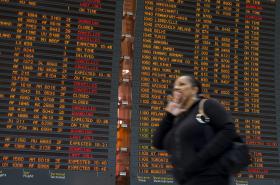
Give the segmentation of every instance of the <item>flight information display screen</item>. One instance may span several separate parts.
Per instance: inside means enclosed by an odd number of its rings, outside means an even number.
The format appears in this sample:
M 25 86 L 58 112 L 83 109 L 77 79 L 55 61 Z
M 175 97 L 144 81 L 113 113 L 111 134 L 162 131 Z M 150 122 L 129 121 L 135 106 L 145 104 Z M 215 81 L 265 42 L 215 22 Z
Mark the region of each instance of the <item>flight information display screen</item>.
M 270 0 L 138 0 L 136 16 L 135 50 L 133 82 L 132 139 L 131 168 L 131 184 L 135 185 L 142 184 L 167 184 L 174 183 L 171 172 L 172 170 L 167 153 L 154 149 L 151 145 L 151 138 L 160 121 L 165 114 L 166 95 L 171 92 L 172 84 L 177 77 L 185 74 L 194 75 L 202 84 L 204 94 L 208 97 L 217 98 L 233 115 L 236 129 L 250 147 L 253 162 L 247 170 L 237 175 L 232 183 L 246 185 L 260 184 L 265 185 L 280 184 L 280 170 L 278 138 L 279 138 L 279 125 L 276 121 L 275 74 L 275 35 L 276 1 Z
M 119 49 L 121 32 L 122 1 L 110 0 L 78 0 L 64 1 L 42 0 L 0 0 L 0 154 L 0 177 L 1 185 L 16 184 L 29 185 L 72 184 L 88 185 L 97 180 L 101 185 L 110 185 L 115 183 L 115 165 L 117 109 L 117 99 L 118 80 L 112 80 L 118 78 Z

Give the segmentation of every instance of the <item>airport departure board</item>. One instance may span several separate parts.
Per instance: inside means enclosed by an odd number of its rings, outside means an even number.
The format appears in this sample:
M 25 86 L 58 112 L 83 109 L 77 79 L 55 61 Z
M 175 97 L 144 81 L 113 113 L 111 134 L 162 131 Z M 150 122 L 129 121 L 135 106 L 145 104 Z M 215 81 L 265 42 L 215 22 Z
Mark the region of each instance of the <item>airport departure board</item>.
M 171 174 L 172 168 L 167 154 L 161 151 L 155 150 L 151 145 L 151 137 L 165 113 L 166 95 L 171 92 L 172 84 L 178 76 L 186 74 L 194 75 L 202 84 L 204 94 L 208 97 L 216 98 L 224 105 L 227 110 L 232 112 L 237 132 L 242 136 L 250 147 L 253 161 L 247 170 L 237 175 L 231 184 L 240 185 L 263 185 L 280 184 L 280 169 L 278 140 L 279 136 L 279 122 L 277 125 L 276 105 L 275 72 L 275 37 L 276 1 L 272 0 L 138 0 L 136 16 L 135 51 L 133 78 L 132 127 L 131 184 L 135 185 L 142 184 L 148 185 L 155 184 L 175 184 Z
M 0 0 L 0 179 L 1 185 L 19 184 L 26 185 L 48 185 L 52 184 L 69 185 L 89 185 L 95 182 L 104 185 L 110 185 L 115 184 L 115 157 L 116 145 L 117 97 L 118 81 L 112 79 L 118 79 L 119 65 L 119 50 L 121 33 L 122 1 L 112 0 L 65 0 L 61 1 L 49 0 Z

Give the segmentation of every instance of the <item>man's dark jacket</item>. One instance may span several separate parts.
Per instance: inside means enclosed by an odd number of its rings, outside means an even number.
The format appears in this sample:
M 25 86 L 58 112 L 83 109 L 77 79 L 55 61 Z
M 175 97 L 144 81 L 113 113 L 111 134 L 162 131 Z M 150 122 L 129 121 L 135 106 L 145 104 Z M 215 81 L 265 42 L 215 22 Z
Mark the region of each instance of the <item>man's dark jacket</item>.
M 167 112 L 165 116 L 156 130 L 153 137 L 153 146 L 158 149 L 166 150 L 171 155 L 171 162 L 174 168 L 173 172 L 176 180 L 181 184 L 182 184 L 196 177 L 201 178 L 201 174 L 203 176 L 211 175 L 210 176 L 228 175 L 226 170 L 218 161 L 221 156 L 231 145 L 233 140 L 238 137 L 235 131 L 235 127 L 230 114 L 226 111 L 222 105 L 215 100 L 209 98 L 204 104 L 204 112 L 210 119 L 210 123 L 201 123 L 196 120 L 196 116 L 198 113 L 198 108 L 199 100 L 195 103 L 186 111 L 175 117 L 175 116 Z

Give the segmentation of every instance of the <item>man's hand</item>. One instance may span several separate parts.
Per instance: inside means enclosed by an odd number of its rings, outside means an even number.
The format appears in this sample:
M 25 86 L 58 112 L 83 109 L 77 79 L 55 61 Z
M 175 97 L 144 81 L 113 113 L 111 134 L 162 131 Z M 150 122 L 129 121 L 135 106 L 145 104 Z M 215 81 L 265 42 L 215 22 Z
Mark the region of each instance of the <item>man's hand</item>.
M 165 109 L 168 112 L 174 115 L 175 116 L 176 116 L 185 111 L 187 109 L 182 108 L 182 104 L 184 99 L 182 96 L 182 94 L 178 92 L 174 92 L 173 95 L 174 96 L 168 95 L 167 100 L 168 98 L 168 103 Z

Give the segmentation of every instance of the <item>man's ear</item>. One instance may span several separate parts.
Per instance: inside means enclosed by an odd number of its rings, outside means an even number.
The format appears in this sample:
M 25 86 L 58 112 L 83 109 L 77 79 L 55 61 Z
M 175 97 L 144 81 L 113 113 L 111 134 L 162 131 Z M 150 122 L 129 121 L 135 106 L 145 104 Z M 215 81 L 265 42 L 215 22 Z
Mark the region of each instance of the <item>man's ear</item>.
M 199 89 L 198 87 L 193 87 L 193 94 L 197 94 Z

